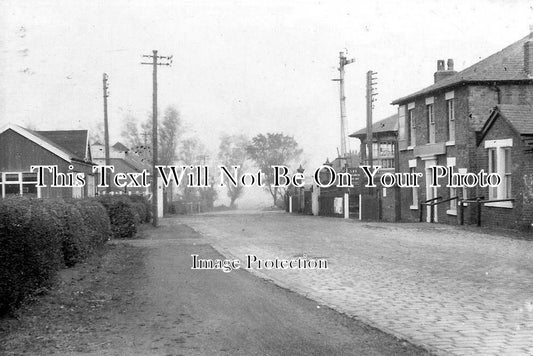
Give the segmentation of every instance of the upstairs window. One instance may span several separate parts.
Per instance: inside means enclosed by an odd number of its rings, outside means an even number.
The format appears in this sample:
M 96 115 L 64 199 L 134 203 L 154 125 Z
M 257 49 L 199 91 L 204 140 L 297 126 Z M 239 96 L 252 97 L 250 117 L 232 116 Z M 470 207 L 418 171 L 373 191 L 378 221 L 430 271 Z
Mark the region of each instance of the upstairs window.
M 409 124 L 408 146 L 415 146 L 416 144 L 416 122 L 414 113 L 414 109 L 410 109 L 408 112 Z
M 428 143 L 435 143 L 435 128 L 434 109 L 433 104 L 428 104 L 430 105 L 426 105 L 427 111 L 427 117 L 428 133 L 427 131 L 428 137 Z
M 449 99 L 451 100 L 446 100 L 447 112 L 448 137 L 448 141 L 455 141 L 455 128 L 454 99 Z

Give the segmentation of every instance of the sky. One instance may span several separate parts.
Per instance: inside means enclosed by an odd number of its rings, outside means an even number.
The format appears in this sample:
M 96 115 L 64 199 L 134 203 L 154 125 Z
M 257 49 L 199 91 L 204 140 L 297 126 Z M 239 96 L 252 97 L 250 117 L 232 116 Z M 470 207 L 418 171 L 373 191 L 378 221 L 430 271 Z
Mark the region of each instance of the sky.
M 339 83 L 331 80 L 338 77 L 338 55 L 341 50 L 356 61 L 346 67 L 345 83 L 348 134 L 365 126 L 365 75 L 368 70 L 378 71 L 377 98 L 374 113 L 375 122 L 398 110 L 390 104 L 393 100 L 431 84 L 438 59 L 454 58 L 456 70 L 461 70 L 527 35 L 533 18 L 532 0 L 480 0 L 346 1 L 74 1 L 16 1 L 0 0 L 0 124 L 13 123 L 41 130 L 66 129 L 93 129 L 103 121 L 102 75 L 108 73 L 110 90 L 109 105 L 110 134 L 112 142 L 119 140 L 124 119 L 128 114 L 143 120 L 152 114 L 152 72 L 150 66 L 141 65 L 142 55 L 157 49 L 160 55 L 173 55 L 173 66 L 159 68 L 159 107 L 176 106 L 191 132 L 197 135 L 212 152 L 216 151 L 221 133 L 255 135 L 259 133 L 280 132 L 293 136 L 304 150 L 302 161 L 306 168 L 316 168 L 328 158 L 333 160 L 340 144 Z M 349 148 L 356 149 L 360 146 L 357 139 L 348 139 Z

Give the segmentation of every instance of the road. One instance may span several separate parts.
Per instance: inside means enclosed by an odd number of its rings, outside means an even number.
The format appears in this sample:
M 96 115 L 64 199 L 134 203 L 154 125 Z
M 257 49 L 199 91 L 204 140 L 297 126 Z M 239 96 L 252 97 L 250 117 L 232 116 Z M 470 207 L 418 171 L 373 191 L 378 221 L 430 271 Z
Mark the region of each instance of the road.
M 438 354 L 471 355 L 533 355 L 533 252 L 533 242 L 490 234 L 484 234 L 451 226 L 435 224 L 403 224 L 369 223 L 332 218 L 256 212 L 247 214 L 239 213 L 208 214 L 182 217 L 175 219 L 195 229 L 224 255 L 242 259 L 249 253 L 263 259 L 288 258 L 306 255 L 310 258 L 326 258 L 329 264 L 328 270 L 267 270 L 250 269 L 253 273 L 392 334 L 423 346 Z
M 162 219 L 160 228 L 143 230 L 143 240 L 114 241 L 111 251 L 105 255 L 103 261 L 89 263 L 91 268 L 66 270 L 69 279 L 24 313 L 11 332 L 0 336 L 0 353 L 10 355 L 26 354 L 97 355 L 425 355 L 427 351 L 371 327 L 298 294 L 277 286 L 242 269 L 226 273 L 219 270 L 191 270 L 191 255 L 197 254 L 207 259 L 224 259 L 202 236 L 176 219 Z

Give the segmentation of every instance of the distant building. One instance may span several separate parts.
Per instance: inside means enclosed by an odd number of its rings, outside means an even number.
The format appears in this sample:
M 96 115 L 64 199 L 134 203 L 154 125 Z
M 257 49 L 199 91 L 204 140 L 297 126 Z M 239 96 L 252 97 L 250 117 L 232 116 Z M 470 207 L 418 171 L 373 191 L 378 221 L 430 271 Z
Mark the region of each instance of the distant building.
M 2 198 L 15 195 L 30 196 L 42 198 L 79 198 L 95 195 L 95 180 L 91 170 L 93 165 L 90 148 L 88 130 L 48 131 L 35 131 L 24 128 L 17 125 L 9 124 L 0 129 L 0 190 Z M 41 165 L 57 166 L 57 171 L 66 177 L 67 173 L 81 173 L 85 175 L 86 183 L 80 187 L 51 187 L 53 180 L 52 174 L 45 170 L 44 181 L 46 187 L 37 187 L 37 172 L 31 172 L 30 166 Z M 61 176 L 56 183 L 66 184 Z
M 529 106 L 533 104 L 533 33 L 460 72 L 455 72 L 453 60 L 449 59 L 446 68 L 444 60 L 438 60 L 433 84 L 423 89 L 393 101 L 398 106 L 399 170 L 403 172 L 423 172 L 426 179 L 421 182 L 420 188 L 401 189 L 401 220 L 415 221 L 419 219 L 420 202 L 439 197 L 443 199 L 458 198 L 434 207 L 435 221 L 455 224 L 458 220 L 457 200 L 483 197 L 491 200 L 514 199 L 486 204 L 482 209 L 483 224 L 511 228 L 529 228 L 533 220 L 532 210 L 527 208 L 533 199 L 531 189 L 532 173 L 529 168 L 533 159 L 529 146 L 531 142 L 530 124 L 533 119 Z M 471 172 L 476 173 L 481 169 L 499 173 L 504 178 L 500 188 L 490 191 L 483 188 L 438 188 L 429 186 L 429 168 L 436 165 L 449 166 L 457 173 Z M 465 223 L 475 223 L 478 214 L 471 203 L 465 211 Z M 428 210 L 424 215 L 429 222 L 430 214 Z
M 395 114 L 372 124 L 372 167 L 381 167 L 376 176 L 377 188 L 371 189 L 365 187 L 368 182 L 366 175 L 360 173 L 361 178 L 360 180 L 361 206 L 358 208 L 361 209 L 361 219 L 368 220 L 396 221 L 400 219 L 399 204 L 399 190 L 396 188 L 384 188 L 379 183 L 379 176 L 386 172 L 395 172 L 397 157 L 396 158 L 398 129 L 398 115 Z M 364 165 L 370 165 L 368 158 L 367 130 L 364 128 L 348 136 L 360 139 L 361 163 Z
M 134 153 L 127 147 L 118 141 L 117 143 L 110 147 L 110 165 L 114 166 L 115 173 L 140 173 L 146 170 L 151 177 L 151 168 L 150 164 Z M 113 194 L 141 194 L 146 195 L 150 193 L 150 188 L 148 187 L 139 188 L 131 187 L 119 187 L 112 182 L 110 183 L 110 189 Z M 100 165 L 105 165 L 105 146 L 97 141 L 91 148 L 94 163 Z M 106 187 L 98 187 L 98 194 L 106 194 Z M 129 179 L 125 182 L 130 183 Z
M 398 115 L 395 114 L 377 122 L 372 125 L 373 139 L 372 146 L 373 166 L 382 166 L 382 170 L 394 170 L 395 166 L 395 148 L 397 140 L 398 128 Z M 361 157 L 361 163 L 365 165 L 371 164 L 368 162 L 367 143 L 367 134 L 366 127 L 349 135 L 349 137 L 354 137 L 359 139 L 361 143 L 360 153 Z

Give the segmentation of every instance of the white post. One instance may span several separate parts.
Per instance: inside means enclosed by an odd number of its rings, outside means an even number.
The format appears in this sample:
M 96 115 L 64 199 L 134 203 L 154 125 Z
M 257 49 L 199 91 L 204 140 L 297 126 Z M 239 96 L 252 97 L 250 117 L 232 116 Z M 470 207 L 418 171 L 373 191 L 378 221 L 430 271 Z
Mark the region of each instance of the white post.
M 349 195 L 350 194 L 346 193 L 344 195 L 344 217 L 345 219 L 349 219 Z
M 289 213 L 292 213 L 292 196 L 289 196 Z
M 363 195 L 359 194 L 359 220 L 362 220 L 362 196 Z
M 164 213 L 163 208 L 163 188 L 162 179 L 161 177 L 157 177 L 157 186 L 158 204 L 157 208 L 158 213 L 158 217 L 163 217 Z

